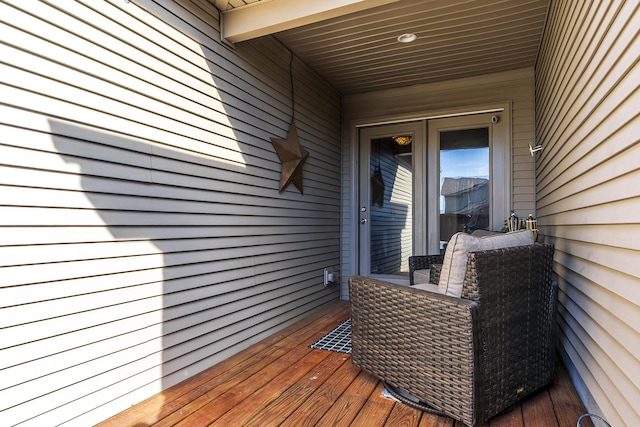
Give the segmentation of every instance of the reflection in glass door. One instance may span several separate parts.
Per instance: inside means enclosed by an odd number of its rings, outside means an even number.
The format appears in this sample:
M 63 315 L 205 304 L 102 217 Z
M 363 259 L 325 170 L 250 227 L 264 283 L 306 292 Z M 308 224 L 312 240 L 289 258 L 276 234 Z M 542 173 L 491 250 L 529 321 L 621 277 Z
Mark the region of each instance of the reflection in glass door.
M 370 274 L 378 274 L 393 275 L 408 271 L 408 259 L 412 251 L 412 202 L 412 181 L 413 177 L 411 155 L 412 135 L 399 135 L 387 137 L 371 139 L 370 183 L 371 195 L 369 218 L 370 250 Z
M 440 244 L 448 242 L 452 235 L 460 231 L 471 232 L 476 229 L 489 229 L 490 204 L 489 143 L 489 131 L 488 127 L 446 131 L 440 132 L 440 142 L 439 161 L 440 165 L 439 200 L 439 206 Z

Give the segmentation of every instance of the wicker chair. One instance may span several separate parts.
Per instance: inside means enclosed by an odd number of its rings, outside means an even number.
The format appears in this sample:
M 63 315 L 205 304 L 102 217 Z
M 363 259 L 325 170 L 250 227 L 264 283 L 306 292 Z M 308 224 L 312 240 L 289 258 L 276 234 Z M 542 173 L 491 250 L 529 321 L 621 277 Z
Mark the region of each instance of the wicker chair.
M 549 384 L 555 376 L 555 356 L 557 285 L 552 279 L 553 244 L 548 243 L 469 253 L 461 299 L 454 297 L 355 275 L 349 279 L 349 286 L 352 322 L 352 363 L 417 399 L 415 407 L 447 415 L 470 426 L 484 422 L 530 394 Z

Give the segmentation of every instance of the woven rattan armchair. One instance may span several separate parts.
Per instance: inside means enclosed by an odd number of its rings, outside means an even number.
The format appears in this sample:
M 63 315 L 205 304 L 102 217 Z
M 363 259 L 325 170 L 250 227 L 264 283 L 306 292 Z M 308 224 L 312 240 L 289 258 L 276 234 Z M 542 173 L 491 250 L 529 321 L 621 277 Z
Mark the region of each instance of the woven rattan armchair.
M 555 356 L 557 285 L 552 280 L 553 245 L 548 243 L 469 253 L 461 299 L 408 286 L 396 285 L 366 277 L 354 276 L 349 279 L 349 286 L 352 322 L 352 363 L 419 400 L 415 407 L 445 414 L 470 426 L 481 423 L 502 412 L 518 401 L 550 383 L 555 375 Z

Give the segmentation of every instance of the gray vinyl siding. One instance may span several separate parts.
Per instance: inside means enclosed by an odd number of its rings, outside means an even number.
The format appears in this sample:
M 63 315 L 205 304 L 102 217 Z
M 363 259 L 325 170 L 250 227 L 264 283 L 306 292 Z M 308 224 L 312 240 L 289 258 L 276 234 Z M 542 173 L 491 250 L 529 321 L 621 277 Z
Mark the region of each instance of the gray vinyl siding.
M 290 53 L 271 36 L 231 47 L 219 42 L 218 12 L 207 0 L 67 1 L 0 0 L 0 206 L 0 425 L 92 425 L 198 372 L 340 297 L 337 287 L 323 287 L 323 267 L 339 267 L 340 159 L 340 96 L 297 58 L 293 62 L 295 117 L 301 145 L 311 153 L 304 166 L 304 196 L 293 186 L 278 192 L 281 165 L 269 137 L 286 138 L 291 120 Z
M 354 242 L 357 238 L 356 224 L 352 223 L 353 210 L 358 208 L 352 205 L 351 194 L 357 194 L 356 183 L 351 179 L 353 168 L 357 168 L 357 161 L 351 158 L 351 146 L 356 134 L 354 130 L 355 123 L 368 123 L 390 122 L 469 110 L 475 107 L 507 102 L 511 102 L 512 148 L 512 207 L 520 217 L 535 213 L 534 166 L 527 146 L 534 138 L 534 71 L 530 68 L 506 72 L 403 88 L 343 96 L 342 163 L 342 177 L 343 183 L 341 236 L 342 282 L 342 299 L 348 299 L 348 291 L 346 283 L 349 276 L 355 273 L 355 263 Z
M 559 316 L 561 353 L 579 385 L 587 385 L 579 390 L 589 410 L 600 410 L 612 426 L 640 426 L 640 264 L 638 260 L 640 225 L 640 35 L 640 4 L 636 1 L 603 1 L 552 1 L 549 18 L 536 68 L 536 117 L 537 143 L 544 147 L 537 159 L 537 205 L 540 231 L 556 245 L 555 267 L 561 291 Z

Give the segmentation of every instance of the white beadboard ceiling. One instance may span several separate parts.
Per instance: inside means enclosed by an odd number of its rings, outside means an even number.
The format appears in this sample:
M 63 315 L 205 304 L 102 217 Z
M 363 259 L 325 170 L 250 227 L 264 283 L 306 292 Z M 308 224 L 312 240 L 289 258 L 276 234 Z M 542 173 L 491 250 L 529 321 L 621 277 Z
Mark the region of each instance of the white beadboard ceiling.
M 343 94 L 347 94 L 447 80 L 533 66 L 535 61 L 546 16 L 549 0 L 399 0 L 387 4 L 274 33 L 276 38 Z M 216 0 L 216 5 L 226 10 L 247 8 L 259 22 L 262 7 L 281 0 Z M 397 37 L 405 32 L 418 35 L 416 42 L 405 44 L 397 42 Z

